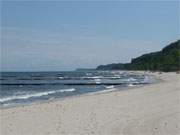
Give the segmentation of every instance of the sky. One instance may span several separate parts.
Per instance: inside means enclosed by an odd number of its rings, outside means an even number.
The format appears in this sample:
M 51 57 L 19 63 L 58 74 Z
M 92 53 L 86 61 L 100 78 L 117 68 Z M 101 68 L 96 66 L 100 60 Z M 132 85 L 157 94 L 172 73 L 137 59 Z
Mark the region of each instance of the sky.
M 170 43 L 176 41 L 179 37 L 179 5 L 178 1 L 114 1 L 94 1 L 90 2 L 84 1 L 37 1 L 23 1 L 5 1 L 1 3 L 1 40 L 1 71 L 62 71 L 73 70 L 77 68 L 94 68 L 101 64 L 130 62 L 131 59 L 146 53 L 154 51 L 158 51 Z

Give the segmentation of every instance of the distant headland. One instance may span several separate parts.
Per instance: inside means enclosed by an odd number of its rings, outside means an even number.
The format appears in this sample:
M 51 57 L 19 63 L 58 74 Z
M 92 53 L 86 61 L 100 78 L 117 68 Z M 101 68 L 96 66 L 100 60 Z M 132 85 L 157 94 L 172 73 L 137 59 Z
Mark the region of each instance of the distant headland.
M 160 71 L 168 72 L 171 71 L 180 71 L 180 40 L 176 40 L 178 41 L 172 43 L 165 47 L 160 51 L 151 53 L 145 54 L 139 57 L 135 58 L 132 59 L 130 63 L 112 63 L 114 64 L 101 65 L 96 68 L 98 70 L 143 70 Z

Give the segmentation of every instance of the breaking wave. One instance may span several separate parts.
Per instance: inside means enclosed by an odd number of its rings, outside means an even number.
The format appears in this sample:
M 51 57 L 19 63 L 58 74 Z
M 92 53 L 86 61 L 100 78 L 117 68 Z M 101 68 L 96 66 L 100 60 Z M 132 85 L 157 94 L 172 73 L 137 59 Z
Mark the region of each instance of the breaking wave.
M 57 90 L 42 92 L 29 94 L 23 95 L 18 95 L 12 96 L 1 98 L 0 97 L 0 101 L 1 103 L 13 100 L 24 99 L 26 99 L 36 97 L 47 96 L 47 95 L 56 93 L 61 92 L 72 92 L 76 90 L 77 89 L 72 88 L 70 89 L 65 89 Z

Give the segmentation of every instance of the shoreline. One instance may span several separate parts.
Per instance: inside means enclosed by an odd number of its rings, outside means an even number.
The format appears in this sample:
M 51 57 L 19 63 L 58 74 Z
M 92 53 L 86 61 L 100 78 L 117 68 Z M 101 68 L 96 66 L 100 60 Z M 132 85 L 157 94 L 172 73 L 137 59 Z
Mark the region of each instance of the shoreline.
M 170 133 L 174 135 L 178 134 L 180 130 L 179 124 L 179 116 L 180 112 L 179 103 L 179 87 L 180 75 L 175 73 L 149 73 L 159 79 L 164 80 L 157 83 L 138 87 L 132 87 L 127 90 L 120 90 L 95 92 L 71 97 L 67 97 L 60 99 L 16 107 L 3 109 L 0 109 L 1 113 L 1 130 L 3 134 L 11 135 L 14 134 L 30 134 L 39 135 L 54 134 L 52 135 L 60 134 L 64 135 L 69 134 L 83 134 L 108 135 L 112 134 L 115 135 L 120 135 L 145 134 L 149 135 L 154 134 L 160 134 L 167 135 Z M 152 123 L 159 123 L 155 124 Z
M 73 95 L 65 97 L 54 98 L 47 100 L 37 101 L 29 103 L 20 103 L 15 105 L 7 106 L 0 106 L 0 110 L 9 109 L 13 108 L 24 107 L 34 105 L 38 105 L 46 103 L 56 102 L 71 99 L 69 98 L 73 98 L 85 96 L 92 96 L 94 95 L 107 93 L 107 94 L 111 92 L 122 91 L 126 90 L 130 90 L 138 88 L 145 87 L 149 85 L 151 85 L 163 82 L 164 81 L 155 77 L 157 76 L 150 74 L 152 73 L 146 73 L 143 71 L 130 71 L 130 73 L 137 73 L 143 75 L 148 76 L 148 77 L 151 82 L 146 84 L 142 84 L 133 86 L 128 86 L 120 87 L 120 86 L 115 88 L 107 89 L 102 90 L 94 92 L 90 92 L 81 94 Z

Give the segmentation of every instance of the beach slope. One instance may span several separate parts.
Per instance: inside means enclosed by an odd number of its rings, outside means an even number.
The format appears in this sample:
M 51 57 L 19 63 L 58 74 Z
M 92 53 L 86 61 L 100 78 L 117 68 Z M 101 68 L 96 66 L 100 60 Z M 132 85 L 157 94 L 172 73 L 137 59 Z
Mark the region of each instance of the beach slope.
M 44 103 L 38 103 L 27 106 L 23 106 L 6 109 L 1 109 L 0 119 L 1 121 L 0 130 L 0 134 L 5 135 L 85 135 L 89 134 L 102 135 L 176 135 L 180 134 L 180 103 L 179 105 L 180 97 L 180 75 L 175 73 L 164 73 L 162 74 L 154 73 L 152 74 L 163 81 L 159 83 L 127 90 L 117 91 L 100 93 L 68 98 L 63 100 Z

